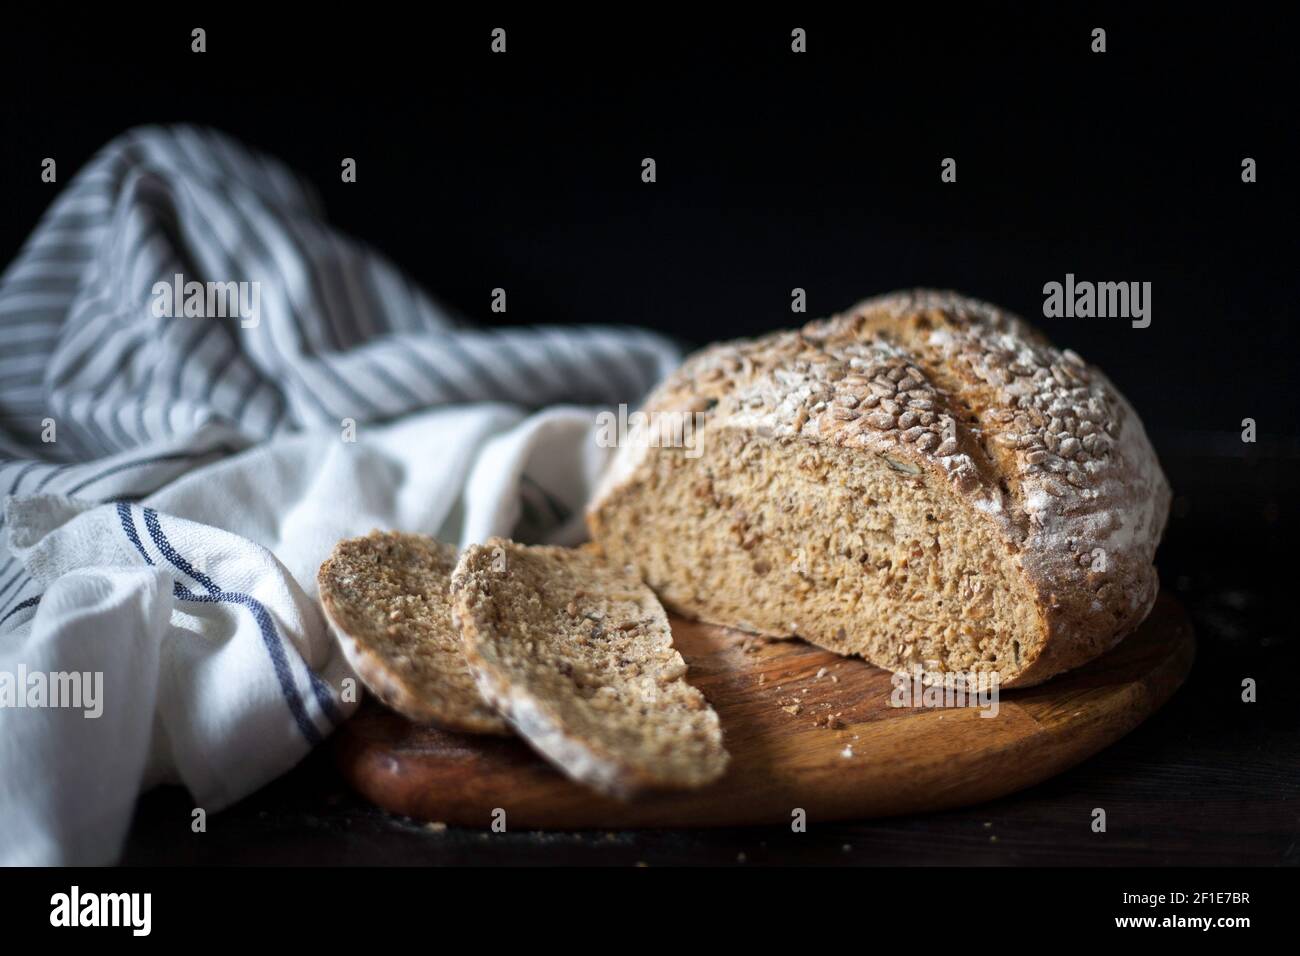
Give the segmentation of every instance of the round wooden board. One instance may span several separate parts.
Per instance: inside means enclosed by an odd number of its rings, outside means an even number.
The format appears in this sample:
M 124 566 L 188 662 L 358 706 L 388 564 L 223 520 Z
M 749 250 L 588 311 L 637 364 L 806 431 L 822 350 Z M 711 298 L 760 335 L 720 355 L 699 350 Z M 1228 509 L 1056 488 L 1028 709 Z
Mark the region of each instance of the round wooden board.
M 1163 594 L 1145 624 L 1111 652 L 1089 665 L 1036 688 L 1002 692 L 996 717 L 982 717 L 975 708 L 903 708 L 891 706 L 891 675 L 855 659 L 842 658 L 799 641 L 770 641 L 678 618 L 672 620 L 675 643 L 690 667 L 689 677 L 718 711 L 732 760 L 724 779 L 698 792 L 647 795 L 627 804 L 600 797 L 562 776 L 520 740 L 463 735 L 411 723 L 370 699 L 336 735 L 336 753 L 343 774 L 359 792 L 384 809 L 416 819 L 488 827 L 495 808 L 505 808 L 509 827 L 535 829 L 627 828 L 789 824 L 793 808 L 803 808 L 811 820 L 855 819 L 953 807 L 989 800 L 1038 783 L 1087 758 L 1132 730 L 1171 696 L 1190 670 L 1195 646 L 1190 621 L 1177 601 Z

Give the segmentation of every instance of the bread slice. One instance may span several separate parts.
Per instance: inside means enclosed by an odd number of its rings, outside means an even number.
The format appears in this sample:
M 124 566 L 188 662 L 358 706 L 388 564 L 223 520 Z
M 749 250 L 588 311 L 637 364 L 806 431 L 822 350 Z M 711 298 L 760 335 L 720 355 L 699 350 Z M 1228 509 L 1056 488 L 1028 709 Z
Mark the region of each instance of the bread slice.
M 608 795 L 625 798 L 643 790 L 697 788 L 719 778 L 728 763 L 718 718 L 701 693 L 685 681 L 686 663 L 674 648 L 666 614 L 652 592 L 634 575 L 609 565 L 593 552 L 551 547 L 531 547 L 496 538 L 465 550 L 453 576 L 454 612 L 479 691 L 506 717 L 521 736 L 568 775 Z
M 668 607 L 698 619 L 774 636 L 795 636 L 895 671 L 1000 680 L 1002 687 L 1033 685 L 1098 656 L 1139 625 L 1155 602 L 1159 583 L 1152 560 L 1169 512 L 1170 490 L 1136 413 L 1104 375 L 1072 352 L 1057 350 L 1026 323 L 994 306 L 944 292 L 916 291 L 872 299 L 838 316 L 760 338 L 712 346 L 693 356 L 648 398 L 644 410 L 663 434 L 691 437 L 692 442 L 625 441 L 587 512 L 591 535 L 612 562 L 633 564 Z
M 324 613 L 350 664 L 368 689 L 391 708 L 416 722 L 433 722 L 452 730 L 491 734 L 509 734 L 508 725 L 479 694 L 466 663 L 452 618 L 449 591 L 450 577 L 458 556 L 455 548 L 424 535 L 373 531 L 367 536 L 341 541 L 318 571 L 318 584 Z

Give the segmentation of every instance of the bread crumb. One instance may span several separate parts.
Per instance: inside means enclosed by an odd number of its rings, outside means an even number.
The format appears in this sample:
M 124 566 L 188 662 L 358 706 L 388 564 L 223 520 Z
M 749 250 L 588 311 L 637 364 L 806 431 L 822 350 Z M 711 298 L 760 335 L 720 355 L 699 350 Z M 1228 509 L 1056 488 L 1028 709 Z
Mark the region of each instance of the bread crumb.
M 841 752 L 841 757 L 848 759 L 853 757 L 854 753 L 853 749 L 851 745 L 846 745 Z

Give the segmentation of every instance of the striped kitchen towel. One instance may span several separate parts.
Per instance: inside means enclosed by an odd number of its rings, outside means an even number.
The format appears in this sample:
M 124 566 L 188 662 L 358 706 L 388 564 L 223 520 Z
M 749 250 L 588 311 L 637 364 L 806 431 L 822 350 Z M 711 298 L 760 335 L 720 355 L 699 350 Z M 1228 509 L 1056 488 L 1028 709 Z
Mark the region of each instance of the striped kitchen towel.
M 177 127 L 131 130 L 98 153 L 56 200 L 0 281 L 0 496 L 7 496 L 0 550 L 0 862 L 109 862 L 118 855 L 137 793 L 158 781 L 181 781 L 204 810 L 217 811 L 290 767 L 356 706 L 340 691 L 350 672 L 323 627 L 315 599 L 315 570 L 336 539 L 381 527 L 422 531 L 464 544 L 496 533 L 567 542 L 580 536 L 580 509 L 608 454 L 592 440 L 594 407 L 635 401 L 680 359 L 676 347 L 649 332 L 623 327 L 472 328 L 448 315 L 379 254 L 324 224 L 316 197 L 290 170 L 209 130 Z M 103 686 L 99 703 L 61 710 L 32 691 L 75 673 Z
M 286 167 L 211 130 L 186 127 L 133 129 L 102 149 L 59 196 L 0 280 L 0 495 L 56 493 L 102 500 L 143 496 L 200 464 L 272 436 L 301 429 L 384 420 L 433 406 L 491 401 L 538 409 L 554 403 L 609 404 L 633 400 L 677 362 L 676 349 L 659 337 L 634 328 L 553 326 L 481 331 L 457 322 L 375 251 L 327 226 L 314 193 Z M 0 623 L 35 605 L 34 584 L 9 555 L 0 553 Z M 185 304 L 154 290 L 177 287 L 177 278 L 216 289 L 213 305 L 246 303 L 248 316 L 185 315 Z

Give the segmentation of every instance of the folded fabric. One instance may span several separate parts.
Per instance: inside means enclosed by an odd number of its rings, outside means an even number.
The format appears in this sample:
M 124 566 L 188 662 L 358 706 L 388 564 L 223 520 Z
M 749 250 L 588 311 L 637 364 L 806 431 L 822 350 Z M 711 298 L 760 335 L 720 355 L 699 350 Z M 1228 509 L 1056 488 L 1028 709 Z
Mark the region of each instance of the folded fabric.
M 0 280 L 0 494 L 61 493 L 95 498 L 140 497 L 194 467 L 279 433 L 389 419 L 428 407 L 496 400 L 535 410 L 555 403 L 610 404 L 634 401 L 676 364 L 679 351 L 660 337 L 634 328 L 556 326 L 477 330 L 455 320 L 378 253 L 326 225 L 316 195 L 285 166 L 208 129 L 182 126 L 133 129 L 104 147 L 60 194 Z M 187 283 L 256 288 L 256 323 L 238 316 L 186 315 L 183 308 L 159 309 L 160 289 L 174 289 L 177 275 Z M 33 581 L 9 554 L 0 553 L 0 630 L 8 615 L 28 613 L 38 597 Z
M 324 225 L 312 194 L 281 166 L 209 131 L 184 128 L 135 130 L 106 147 L 56 201 L 0 284 L 0 494 L 8 493 L 0 552 L 0 863 L 104 863 L 117 859 L 138 793 L 161 781 L 182 782 L 205 811 L 216 812 L 289 768 L 347 717 L 356 702 L 351 673 L 328 636 L 316 605 L 315 571 L 336 540 L 378 527 L 427 532 L 463 544 L 497 534 L 571 543 L 581 537 L 580 510 L 606 456 L 594 439 L 592 406 L 634 401 L 678 360 L 674 346 L 638 329 L 557 327 L 478 331 L 454 322 L 380 256 Z M 158 316 L 157 291 L 177 273 L 201 282 L 258 282 L 258 316 Z

